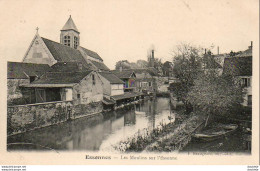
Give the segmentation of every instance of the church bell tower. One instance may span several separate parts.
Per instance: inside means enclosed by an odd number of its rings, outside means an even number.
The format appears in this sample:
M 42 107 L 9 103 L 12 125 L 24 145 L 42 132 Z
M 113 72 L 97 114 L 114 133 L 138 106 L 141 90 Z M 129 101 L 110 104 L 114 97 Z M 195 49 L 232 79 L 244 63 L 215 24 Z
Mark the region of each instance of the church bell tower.
M 60 42 L 61 44 L 69 46 L 69 47 L 77 49 L 77 46 L 78 48 L 80 42 L 80 38 L 79 36 L 80 32 L 78 30 L 71 17 L 71 14 L 69 18 L 61 30 L 60 37 Z

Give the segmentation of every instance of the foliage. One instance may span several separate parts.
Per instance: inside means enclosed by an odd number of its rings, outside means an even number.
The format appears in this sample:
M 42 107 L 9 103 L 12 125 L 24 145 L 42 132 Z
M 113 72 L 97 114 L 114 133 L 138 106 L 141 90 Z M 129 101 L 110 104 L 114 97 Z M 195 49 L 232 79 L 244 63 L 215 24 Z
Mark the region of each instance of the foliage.
M 140 152 L 144 150 L 149 151 L 174 151 L 182 149 L 191 139 L 191 134 L 194 130 L 200 126 L 203 121 L 202 117 L 198 115 L 193 115 L 188 118 L 183 115 L 181 115 L 173 122 L 168 123 L 168 124 L 161 122 L 159 126 L 150 131 L 148 129 L 144 129 L 143 132 L 138 131 L 138 133 L 136 136 L 129 138 L 125 141 L 120 141 L 118 145 L 114 146 L 115 149 L 121 152 Z
M 182 44 L 177 47 L 177 51 L 175 52 L 174 65 L 174 73 L 179 82 L 171 84 L 170 88 L 176 97 L 184 102 L 186 110 L 190 108 L 195 109 L 208 114 L 221 114 L 227 113 L 236 106 L 240 105 L 242 101 L 242 90 L 240 86 L 236 84 L 232 77 L 224 75 L 219 75 L 218 70 L 220 66 L 215 60 L 212 55 L 210 51 L 203 54 L 202 48 L 192 46 L 188 44 Z
M 136 64 L 138 68 L 140 68 L 145 69 L 143 68 L 148 68 L 148 62 L 144 60 L 137 60 Z
M 218 76 L 214 74 L 206 73 L 208 74 L 203 74 L 194 81 L 194 84 L 189 92 L 187 96 L 187 100 L 197 109 L 201 111 L 210 114 L 221 114 L 228 113 L 229 110 L 234 106 L 238 106 L 242 101 L 243 100 L 242 95 L 242 90 L 240 86 L 236 84 L 232 78 L 233 77 L 222 75 L 223 76 Z
M 173 94 L 179 99 L 187 106 L 189 105 L 188 101 L 187 100 L 187 96 L 189 92 L 191 87 L 194 85 L 194 81 L 197 77 L 202 71 L 202 49 L 188 44 L 181 44 L 177 46 L 175 51 L 172 52 L 174 52 L 174 56 L 173 65 L 174 65 L 173 72 L 175 76 L 178 80 L 180 82 L 174 83 L 171 87 L 175 88 L 174 89 Z
M 121 60 L 123 61 L 118 61 L 116 64 L 115 69 L 118 70 L 122 67 L 122 69 L 131 69 L 131 67 L 130 63 L 126 60 Z

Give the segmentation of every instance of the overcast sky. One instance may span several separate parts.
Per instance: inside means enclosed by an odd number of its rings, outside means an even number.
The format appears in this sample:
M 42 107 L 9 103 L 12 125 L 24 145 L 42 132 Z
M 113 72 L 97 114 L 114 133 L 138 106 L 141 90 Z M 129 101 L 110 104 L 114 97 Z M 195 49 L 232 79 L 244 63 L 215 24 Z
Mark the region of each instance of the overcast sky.
M 71 15 L 80 33 L 80 45 L 96 52 L 103 58 L 105 63 L 110 69 L 114 69 L 115 63 L 119 60 L 126 60 L 133 62 L 139 59 L 147 60 L 147 51 L 153 44 L 155 48 L 155 57 L 162 58 L 163 62 L 172 58 L 170 52 L 177 43 L 185 42 L 208 47 L 214 44 L 213 53 L 217 53 L 217 45 L 222 53 L 233 51 L 245 50 L 250 44 L 250 40 L 258 40 L 258 14 L 259 8 L 258 0 L 234 0 L 230 1 L 224 0 L 173 0 L 169 1 L 165 0 L 156 1 L 152 0 L 145 1 L 125 0 L 76 0 L 72 1 L 66 0 L 37 0 L 28 1 L 24 0 L 16 1 L 7 1 L 0 0 L 0 32 L 1 36 L 0 41 L 0 57 L 9 61 L 22 61 L 23 57 L 31 42 L 36 32 L 35 28 L 39 26 L 39 32 L 40 36 L 59 42 L 60 30 Z

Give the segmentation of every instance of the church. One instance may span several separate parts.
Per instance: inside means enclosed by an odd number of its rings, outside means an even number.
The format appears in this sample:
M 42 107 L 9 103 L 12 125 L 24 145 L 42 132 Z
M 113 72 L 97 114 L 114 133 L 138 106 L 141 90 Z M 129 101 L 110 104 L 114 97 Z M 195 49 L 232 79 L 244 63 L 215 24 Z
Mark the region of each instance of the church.
M 80 33 L 70 15 L 70 17 L 62 28 L 60 34 L 60 43 L 41 37 L 38 33 L 38 29 L 22 61 L 23 62 L 8 62 L 8 104 L 12 105 L 29 104 L 72 100 L 74 104 L 88 104 L 92 102 L 101 102 L 103 99 L 103 95 L 118 95 L 123 94 L 123 81 L 116 77 L 104 63 L 102 58 L 97 53 L 80 46 Z M 113 89 L 113 87 L 120 87 L 120 89 Z
M 84 70 L 107 71 L 110 69 L 103 63 L 103 60 L 97 53 L 80 46 L 80 33 L 75 24 L 71 16 L 69 18 L 61 30 L 60 35 L 60 43 L 41 37 L 37 32 L 32 41 L 23 59 L 23 63 L 47 64 L 50 66 L 57 65 L 63 67 L 68 63 L 73 63 Z

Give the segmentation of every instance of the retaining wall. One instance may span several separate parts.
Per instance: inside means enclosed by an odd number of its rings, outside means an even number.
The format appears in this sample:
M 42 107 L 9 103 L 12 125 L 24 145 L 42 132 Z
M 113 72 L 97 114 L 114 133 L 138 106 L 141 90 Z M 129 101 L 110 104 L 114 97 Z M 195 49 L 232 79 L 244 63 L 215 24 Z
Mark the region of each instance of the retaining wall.
M 39 128 L 59 123 L 66 121 L 69 119 L 74 119 L 85 116 L 93 114 L 102 112 L 103 107 L 101 102 L 96 102 L 85 104 L 73 105 L 73 101 L 60 101 L 56 102 L 52 102 L 32 104 L 11 106 L 8 106 L 7 111 L 7 134 L 10 135 L 28 131 L 28 130 L 32 130 L 36 128 Z

